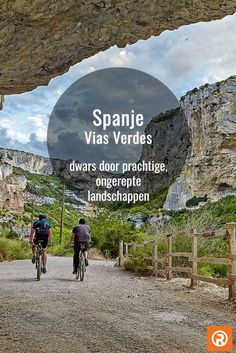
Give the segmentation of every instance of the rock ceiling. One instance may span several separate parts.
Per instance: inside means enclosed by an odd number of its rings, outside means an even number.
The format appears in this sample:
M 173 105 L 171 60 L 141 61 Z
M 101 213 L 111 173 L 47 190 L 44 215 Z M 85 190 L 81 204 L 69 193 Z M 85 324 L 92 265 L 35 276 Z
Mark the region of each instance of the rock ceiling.
M 153 35 L 157 35 L 166 30 L 173 30 L 180 26 L 198 22 L 219 19 L 236 11 L 236 0 L 229 1 L 217 0 L 180 0 L 176 1 L 170 0 L 102 0 L 87 1 L 75 0 L 14 0 L 0 2 L 0 95 L 20 93 L 31 90 L 40 85 L 47 85 L 51 78 L 64 73 L 74 64 L 114 45 L 121 47 L 134 43 L 140 39 L 146 39 Z

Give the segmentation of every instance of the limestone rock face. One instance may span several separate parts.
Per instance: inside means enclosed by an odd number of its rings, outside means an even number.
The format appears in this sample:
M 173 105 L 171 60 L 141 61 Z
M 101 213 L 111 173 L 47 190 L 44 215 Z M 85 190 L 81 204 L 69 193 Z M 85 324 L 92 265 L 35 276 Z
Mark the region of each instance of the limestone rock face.
M 0 33 L 0 94 L 8 94 L 19 93 L 31 90 L 40 85 L 47 85 L 50 79 L 67 71 L 70 66 L 101 51 L 105 50 L 114 45 L 121 47 L 135 42 L 141 39 L 146 39 L 153 35 L 159 35 L 162 31 L 175 29 L 182 25 L 204 21 L 219 19 L 236 11 L 236 0 L 227 1 L 217 0 L 180 1 L 162 0 L 157 1 L 149 0 L 95 0 L 91 1 L 63 0 L 52 1 L 44 0 L 13 0 L 9 1 L 1 1 L 0 8 L 0 20 L 1 24 Z
M 151 134 L 153 139 L 153 145 L 144 145 L 141 159 L 167 163 L 168 174 L 156 174 L 146 173 L 142 175 L 144 190 L 150 192 L 168 187 L 169 191 L 163 208 L 176 211 L 186 207 L 186 202 L 193 197 L 207 197 L 212 200 L 216 200 L 227 195 L 236 195 L 236 76 L 211 85 L 207 84 L 191 91 L 181 98 L 179 108 L 153 118 L 146 129 L 146 134 Z
M 23 191 L 25 190 L 27 182 L 26 178 L 23 176 L 16 176 L 12 175 L 12 167 L 8 164 L 2 163 L 4 164 L 0 164 L 0 209 L 5 209 L 17 213 L 23 213 L 24 209 L 24 198 Z
M 55 175 L 55 168 L 60 171 L 60 176 L 64 177 L 67 180 L 71 179 L 73 183 L 75 188 L 78 189 L 78 193 L 81 198 L 84 198 L 87 194 L 88 190 L 95 190 L 95 181 L 97 177 L 106 177 L 108 173 L 97 171 L 88 173 L 84 171 L 78 172 L 77 174 L 70 172 L 69 168 L 69 164 L 65 161 L 59 160 L 51 160 L 45 157 L 36 155 L 32 153 L 9 149 L 0 148 L 0 163 L 3 163 L 9 166 L 4 169 L 5 174 L 9 173 L 9 175 L 12 174 L 13 167 L 17 167 L 28 172 L 33 174 L 46 175 Z M 43 203 L 47 204 L 51 202 L 51 200 L 47 198 L 41 199 L 38 203 Z M 0 169 L 0 181 L 1 179 L 1 173 L 2 173 Z M 33 186 L 37 188 L 38 184 Z M 27 194 L 25 199 L 27 202 Z M 0 207 L 1 210 L 1 204 Z
M 7 164 L 0 164 L 0 181 L 2 181 L 10 175 L 12 174 L 12 166 Z
M 232 194 L 236 196 L 236 75 L 224 81 L 209 85 L 205 85 L 198 90 L 194 90 L 186 94 L 181 100 L 180 105 L 184 112 L 188 122 L 191 144 L 189 149 L 189 153 L 179 177 L 176 180 L 174 184 L 170 187 L 165 206 L 168 209 L 178 210 L 185 207 L 186 200 L 196 196 L 203 196 L 207 194 L 209 199 L 216 200 L 224 196 Z
M 53 168 L 51 164 L 50 160 L 51 159 L 40 156 L 35 155 L 31 153 L 20 151 L 0 148 L 0 161 L 7 163 L 12 166 L 14 167 L 18 167 L 31 173 L 38 174 L 47 175 L 51 175 L 53 172 Z
M 168 210 L 177 211 L 186 207 L 186 202 L 193 197 L 193 194 L 189 186 L 188 182 L 185 178 L 185 177 L 181 175 L 176 180 L 170 187 L 168 193 L 164 206 L 164 208 Z
M 190 134 L 188 124 L 183 112 L 181 108 L 179 108 L 172 110 L 153 118 L 146 128 L 144 133 L 152 135 L 152 144 L 143 146 L 141 159 L 147 161 L 154 161 L 157 163 L 164 163 L 167 167 L 167 172 L 162 173 L 146 172 L 139 175 L 142 180 L 142 184 L 145 190 L 149 192 L 159 189 L 163 189 L 169 187 L 180 174 L 184 166 L 189 152 L 190 142 Z

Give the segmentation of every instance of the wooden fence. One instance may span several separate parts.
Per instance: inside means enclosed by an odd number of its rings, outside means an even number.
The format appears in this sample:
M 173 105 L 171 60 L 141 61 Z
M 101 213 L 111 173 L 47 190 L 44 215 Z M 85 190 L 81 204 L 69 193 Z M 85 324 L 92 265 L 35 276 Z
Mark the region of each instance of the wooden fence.
M 131 258 L 135 259 L 135 251 L 139 248 L 143 248 L 143 259 L 146 264 L 145 268 L 152 271 L 155 276 L 161 275 L 166 277 L 169 281 L 173 276 L 173 272 L 178 273 L 184 273 L 188 275 L 191 280 L 191 287 L 197 286 L 198 280 L 223 285 L 227 285 L 229 289 L 229 299 L 236 298 L 236 223 L 227 223 L 225 230 L 201 233 L 191 233 L 192 241 L 192 252 L 173 252 L 173 235 L 169 234 L 166 238 L 167 246 L 167 252 L 165 256 L 159 257 L 158 252 L 158 247 L 159 243 L 158 240 L 150 240 L 139 243 L 128 243 L 120 242 L 119 251 L 119 265 L 122 266 L 123 261 L 127 258 Z M 198 239 L 201 237 L 216 237 L 218 236 L 226 236 L 228 239 L 228 254 L 227 258 L 202 257 L 198 257 Z M 227 266 L 227 278 L 215 278 L 204 276 L 198 274 L 198 264 L 222 264 Z M 188 267 L 184 266 L 179 267 L 173 266 L 173 257 L 178 257 L 187 258 L 187 260 L 192 265 Z M 148 256 L 145 253 L 145 249 L 151 246 L 152 250 L 152 254 Z M 160 263 L 162 267 L 160 270 Z

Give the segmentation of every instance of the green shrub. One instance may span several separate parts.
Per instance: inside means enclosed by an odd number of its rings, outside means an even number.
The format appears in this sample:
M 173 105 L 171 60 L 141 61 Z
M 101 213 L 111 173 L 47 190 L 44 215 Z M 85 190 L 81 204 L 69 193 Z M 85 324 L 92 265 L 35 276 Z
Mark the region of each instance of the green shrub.
M 31 221 L 31 214 L 27 213 L 25 213 L 22 218 L 22 220 L 25 225 L 29 225 Z
M 210 238 L 199 237 L 198 242 L 198 257 L 228 257 L 227 244 L 227 240 L 223 235 L 222 237 Z M 136 248 L 136 251 L 132 246 L 128 252 L 135 257 L 127 258 L 127 264 L 125 260 L 124 265 L 125 269 L 139 273 L 148 273 L 145 269 L 147 262 L 143 260 L 143 256 L 152 256 L 153 246 L 150 245 L 145 248 L 145 252 L 143 248 Z M 227 277 L 227 268 L 225 265 L 203 264 L 198 264 L 199 274 L 216 278 L 223 277 Z M 173 252 L 192 252 L 192 240 L 191 236 L 183 233 L 173 236 L 172 240 L 172 244 Z M 177 257 L 173 256 L 172 261 L 172 265 L 175 267 L 192 267 L 192 262 L 186 257 Z M 156 237 L 158 238 L 158 257 L 161 258 L 165 257 L 167 253 L 167 240 L 165 237 L 161 238 Z M 185 276 L 185 274 L 179 273 L 178 276 Z M 159 264 L 159 269 L 165 268 L 165 266 L 163 267 Z
M 9 239 L 19 239 L 19 237 L 18 233 L 12 230 L 11 230 L 6 234 L 6 238 Z
M 213 265 L 204 265 L 200 264 L 198 270 L 200 275 L 206 276 L 209 277 L 213 277 L 214 273 L 212 266 Z
M 131 223 L 121 219 L 115 214 L 109 214 L 105 212 L 96 217 L 92 217 L 88 220 L 88 224 L 91 226 L 92 236 L 92 245 L 96 247 L 100 250 L 107 256 L 116 257 L 118 254 L 118 249 L 120 240 L 124 240 L 126 242 L 130 242 L 135 240 L 142 239 L 142 233 L 139 233 L 136 229 L 135 231 Z
M 191 207 L 196 206 L 201 202 L 206 202 L 208 198 L 207 199 L 207 195 L 206 193 L 203 197 L 199 197 L 195 196 L 187 201 L 186 203 L 186 207 Z
M 136 273 L 145 275 L 150 273 L 150 270 L 147 269 L 148 262 L 147 261 L 143 259 L 144 254 L 144 250 L 139 249 L 139 250 L 134 253 L 135 258 L 128 258 L 124 260 L 123 266 L 127 271 L 131 271 Z
M 131 258 L 126 258 L 128 259 L 125 259 L 123 263 L 123 268 L 124 266 L 125 270 L 132 272 L 136 272 L 135 264 L 134 261 L 131 260 Z
M 0 237 L 6 237 L 8 235 L 9 231 L 10 230 L 6 228 L 2 228 L 4 229 L 1 229 L 0 233 Z
M 31 252 L 29 247 L 28 244 L 23 241 L 7 239 L 1 236 L 0 241 L 0 261 L 9 260 L 7 261 L 13 260 L 26 259 L 31 257 Z
M 209 264 L 205 265 L 201 264 L 199 266 L 199 274 L 202 275 L 217 278 L 223 278 L 227 276 L 227 269 L 226 265 L 213 265 Z
M 73 254 L 73 250 L 69 245 L 61 244 L 62 245 L 58 244 L 56 245 L 52 245 L 49 249 L 49 251 L 52 255 L 57 256 L 72 256 Z
M 162 208 L 166 198 L 168 190 L 167 189 L 163 189 L 163 190 L 156 191 L 151 193 L 150 196 L 150 200 L 147 202 L 139 202 L 135 203 L 135 205 L 122 202 L 116 202 L 110 203 L 107 207 L 109 210 L 114 211 L 120 211 L 120 212 L 129 214 L 129 215 L 137 213 L 143 213 L 143 214 L 148 216 L 157 215 Z

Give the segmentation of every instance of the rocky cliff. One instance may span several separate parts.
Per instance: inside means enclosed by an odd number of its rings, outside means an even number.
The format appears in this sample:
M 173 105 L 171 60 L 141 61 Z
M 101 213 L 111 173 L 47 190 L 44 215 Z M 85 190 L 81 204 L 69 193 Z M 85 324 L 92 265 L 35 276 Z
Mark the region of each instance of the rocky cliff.
M 142 153 L 141 160 L 150 161 L 161 162 L 165 163 L 168 168 L 167 173 L 154 174 L 150 172 L 138 175 L 142 178 L 142 184 L 145 190 L 149 192 L 160 189 L 168 188 L 180 174 L 185 164 L 186 159 L 189 152 L 190 143 L 190 135 L 187 120 L 184 116 L 181 108 L 172 110 L 153 118 L 146 128 L 144 133 L 152 135 L 152 145 L 144 145 Z
M 213 201 L 230 194 L 236 194 L 236 75 L 224 81 L 213 84 L 207 84 L 186 94 L 180 101 L 180 107 L 176 109 L 153 118 L 146 128 L 146 133 L 152 135 L 153 141 L 152 145 L 144 145 L 141 158 L 147 161 L 165 162 L 168 168 L 168 174 L 156 174 L 146 173 L 142 175 L 144 189 L 149 192 L 160 189 L 169 188 L 168 195 L 164 207 L 169 210 L 178 210 L 186 207 L 186 202 L 194 197 L 207 197 Z M 0 160 L 5 166 L 1 173 L 2 183 L 0 187 L 2 205 L 8 203 L 17 209 L 12 197 L 8 198 L 3 191 L 7 183 L 13 187 L 7 186 L 8 193 L 13 195 L 17 182 L 11 174 L 11 166 L 18 167 L 31 173 L 49 175 L 53 174 L 53 168 L 49 159 L 29 153 L 12 150 L 0 149 Z M 91 173 L 81 172 L 71 182 L 74 188 L 85 194 L 88 189 L 93 190 L 95 179 L 98 175 L 106 177 L 106 174 L 95 172 Z M 70 174 L 61 161 L 56 161 L 60 166 L 65 177 L 69 178 Z M 16 200 L 16 204 L 21 203 Z
M 24 176 L 13 176 L 13 169 L 11 165 L 5 163 L 1 163 L 0 166 L 0 209 L 5 209 L 17 213 L 23 213 L 24 209 L 24 196 L 23 191 L 25 190 L 27 181 Z
M 6 94 L 19 93 L 31 90 L 39 85 L 46 85 L 51 78 L 61 74 L 68 70 L 70 66 L 101 51 L 105 50 L 114 45 L 121 47 L 134 43 L 141 39 L 146 39 L 153 35 L 157 35 L 166 30 L 173 30 L 182 25 L 199 22 L 219 19 L 236 11 L 236 0 L 227 1 L 217 0 L 180 0 L 176 1 L 166 0 L 153 1 L 149 0 L 93 0 L 89 1 L 63 0 L 52 1 L 42 0 L 13 0 L 0 2 L 0 20 L 1 24 L 0 33 L 1 42 L 0 53 L 0 94 Z
M 169 113 L 163 115 L 154 119 L 149 125 L 146 133 L 150 133 L 154 136 L 162 131 L 162 136 L 158 137 L 151 151 L 145 147 L 143 151 L 144 158 L 155 158 L 160 161 L 166 159 L 166 150 L 169 149 L 169 153 L 172 157 L 169 161 L 169 167 L 172 171 L 177 159 L 181 159 L 182 167 L 177 170 L 175 174 L 175 182 L 170 186 L 167 198 L 164 206 L 166 209 L 177 210 L 186 207 L 186 201 L 195 196 L 200 197 L 207 195 L 208 199 L 216 200 L 229 194 L 236 194 L 236 75 L 224 81 L 213 84 L 207 84 L 199 88 L 189 92 L 180 100 L 180 109 L 170 115 Z M 161 187 L 161 180 L 155 181 L 155 178 L 151 178 L 150 182 L 151 190 Z M 186 122 L 185 128 L 181 131 L 179 121 Z M 163 120 L 166 116 L 165 126 L 167 130 L 163 132 Z M 166 186 L 165 180 L 162 186 Z M 178 142 L 182 140 L 182 145 Z
M 97 171 L 88 173 L 83 171 L 76 173 L 71 173 L 69 170 L 69 166 L 68 162 L 60 160 L 52 159 L 36 155 L 32 153 L 26 152 L 10 149 L 0 148 L 0 163 L 8 167 L 12 175 L 15 166 L 16 167 L 33 174 L 48 176 L 58 176 L 59 174 L 66 180 L 66 184 L 68 184 L 69 190 L 76 191 L 77 196 L 81 198 L 86 198 L 88 190 L 95 190 L 95 181 L 98 176 L 105 177 L 109 174 L 103 172 Z M 33 185 L 30 182 L 30 188 L 37 188 L 38 185 Z M 27 202 L 28 198 L 27 193 L 25 193 L 25 199 Z M 44 199 L 46 204 L 51 201 Z M 0 193 L 3 186 L 0 185 Z M 0 209 L 3 208 L 0 202 Z M 55 169 L 57 170 L 57 174 L 55 173 Z M 20 178 L 18 182 L 21 182 Z M 43 195 L 46 197 L 48 195 Z
M 31 173 L 38 174 L 47 175 L 51 175 L 53 172 L 53 168 L 51 164 L 50 160 L 51 159 L 40 156 L 35 155 L 31 153 L 20 151 L 9 149 L 0 148 L 0 161 L 8 164 L 14 167 L 18 167 Z

